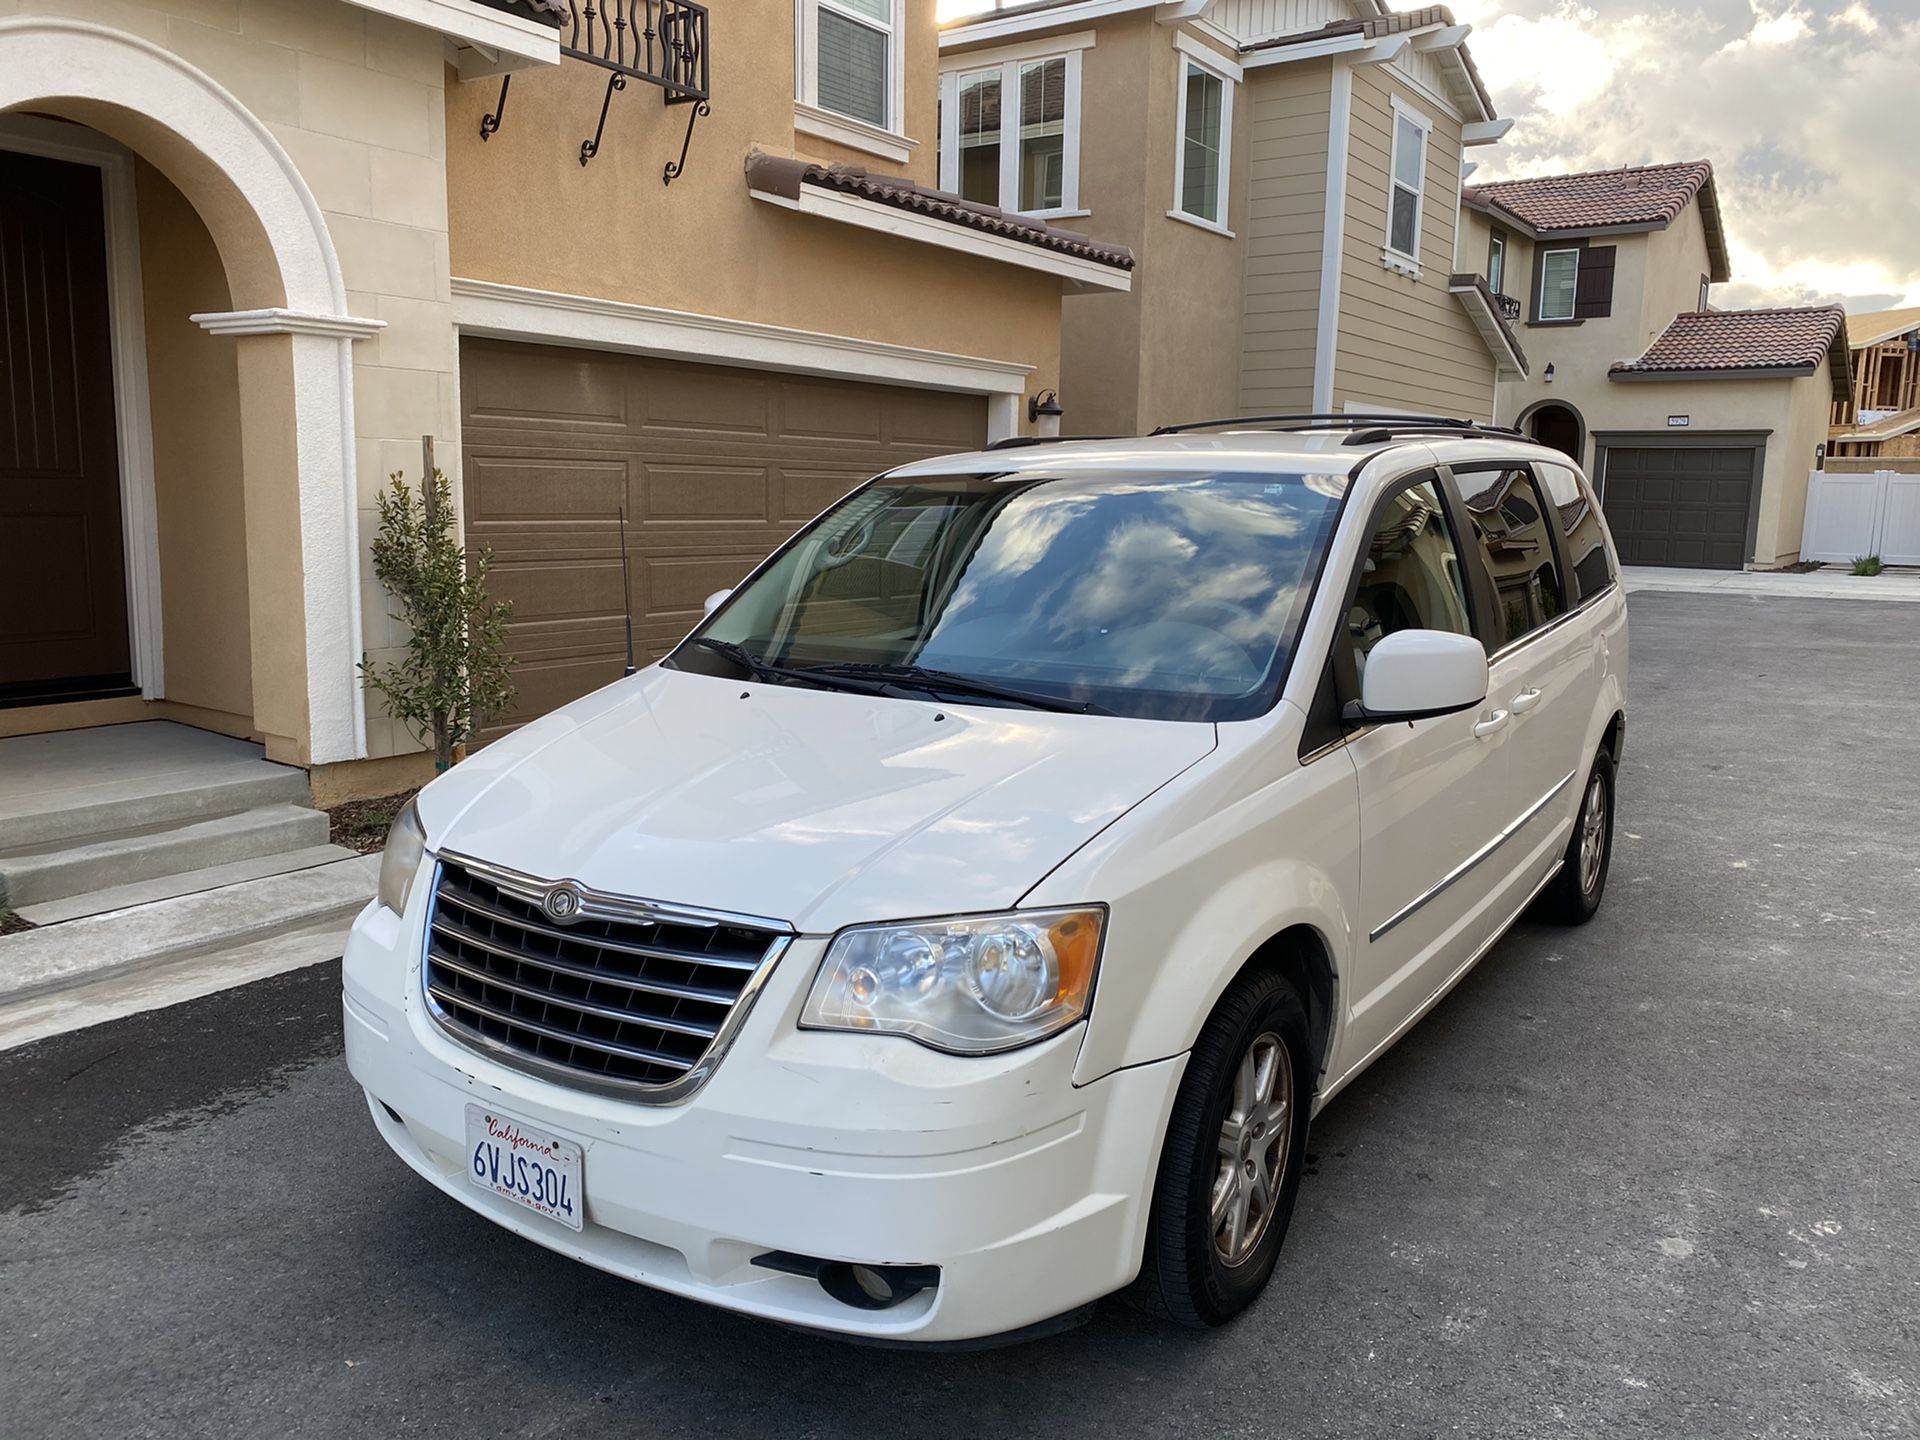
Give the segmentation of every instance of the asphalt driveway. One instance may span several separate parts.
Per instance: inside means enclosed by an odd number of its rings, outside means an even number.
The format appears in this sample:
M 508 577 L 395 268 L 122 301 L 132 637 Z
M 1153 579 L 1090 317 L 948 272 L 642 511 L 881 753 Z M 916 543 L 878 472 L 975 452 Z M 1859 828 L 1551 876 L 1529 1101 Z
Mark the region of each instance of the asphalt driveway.
M 1579 931 L 1521 927 L 1440 1008 L 1320 1117 L 1296 1223 L 1268 1297 L 1227 1331 L 1190 1335 L 1104 1305 L 1090 1326 L 1033 1346 L 965 1356 L 865 1350 L 751 1323 L 623 1284 L 514 1239 L 430 1190 L 383 1150 L 338 1056 L 337 967 L 325 966 L 0 1055 L 0 1428 L 8 1437 L 190 1435 L 1094 1436 L 1913 1436 L 1920 1433 L 1920 902 L 1920 626 L 1906 606 L 1648 593 L 1632 597 L 1634 692 L 1610 895 L 1597 921 Z

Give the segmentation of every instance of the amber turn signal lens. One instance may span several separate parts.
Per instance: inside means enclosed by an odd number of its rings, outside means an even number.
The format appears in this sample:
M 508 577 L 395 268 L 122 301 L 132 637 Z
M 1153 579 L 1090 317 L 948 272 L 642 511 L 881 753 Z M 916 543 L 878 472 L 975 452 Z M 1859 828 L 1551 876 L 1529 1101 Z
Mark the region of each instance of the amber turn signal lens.
M 1100 941 L 1101 914 L 1097 910 L 1071 913 L 1049 927 L 1048 933 L 1059 967 L 1059 989 L 1054 1003 L 1084 1007 L 1092 982 Z

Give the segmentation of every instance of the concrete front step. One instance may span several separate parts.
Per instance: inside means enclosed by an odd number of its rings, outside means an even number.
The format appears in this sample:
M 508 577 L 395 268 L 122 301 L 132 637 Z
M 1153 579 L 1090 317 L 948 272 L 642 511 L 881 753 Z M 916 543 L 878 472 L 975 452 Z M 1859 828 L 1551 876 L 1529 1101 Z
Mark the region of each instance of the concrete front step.
M 338 845 L 326 844 L 259 856 L 82 893 L 18 908 L 20 916 L 34 925 L 45 926 L 174 897 L 207 891 L 250 880 L 278 875 L 354 858 L 357 852 Z
M 0 1013 L 8 1013 L 15 1002 L 188 956 L 211 956 L 256 940 L 270 945 L 273 936 L 329 925 L 342 946 L 351 916 L 374 895 L 380 857 L 365 856 L 0 937 Z
M 143 830 L 276 804 L 301 805 L 311 803 L 307 777 L 302 770 L 266 761 L 260 746 L 166 722 L 145 723 L 0 739 L 0 854 L 50 849 L 65 841 Z
M 0 895 L 16 910 L 83 893 L 265 855 L 282 853 L 325 844 L 329 833 L 328 817 L 322 812 L 294 804 L 275 804 L 140 832 L 79 839 L 62 848 L 49 848 L 0 856 Z

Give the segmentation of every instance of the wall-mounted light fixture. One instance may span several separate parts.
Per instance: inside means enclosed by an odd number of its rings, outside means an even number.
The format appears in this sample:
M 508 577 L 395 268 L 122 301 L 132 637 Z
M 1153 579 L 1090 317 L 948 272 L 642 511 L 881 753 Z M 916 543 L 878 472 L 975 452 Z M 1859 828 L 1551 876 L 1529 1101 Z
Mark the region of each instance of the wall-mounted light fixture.
M 1036 433 L 1039 437 L 1049 439 L 1058 438 L 1060 431 L 1060 421 L 1064 411 L 1058 400 L 1057 391 L 1049 389 L 1030 397 L 1028 407 L 1029 422 L 1036 426 Z
M 1555 366 L 1550 362 L 1545 368 L 1543 375 L 1543 382 L 1549 384 L 1553 383 L 1555 374 Z

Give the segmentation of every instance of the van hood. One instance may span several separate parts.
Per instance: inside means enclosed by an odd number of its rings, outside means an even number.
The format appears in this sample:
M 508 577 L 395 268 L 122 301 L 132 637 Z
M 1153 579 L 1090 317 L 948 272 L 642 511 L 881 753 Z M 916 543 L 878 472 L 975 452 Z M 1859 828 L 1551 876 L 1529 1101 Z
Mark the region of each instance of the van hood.
M 418 808 L 431 848 L 465 854 L 545 879 L 569 879 L 612 893 L 782 920 L 807 933 L 826 933 L 851 923 L 1007 908 L 1102 828 L 1216 747 L 1215 726 L 940 703 L 737 681 L 653 667 L 558 710 L 477 753 L 422 791 Z

